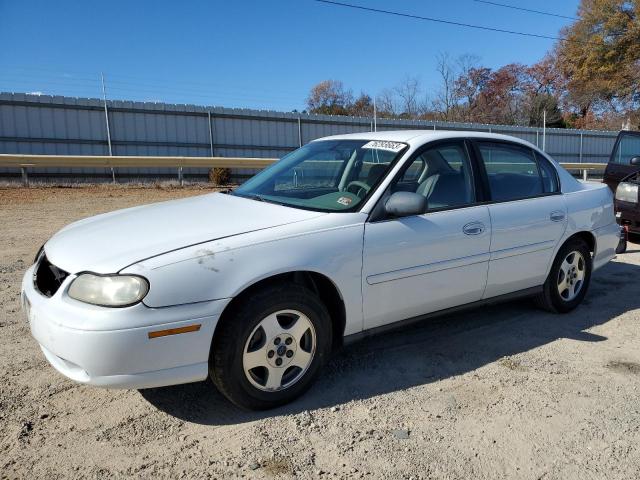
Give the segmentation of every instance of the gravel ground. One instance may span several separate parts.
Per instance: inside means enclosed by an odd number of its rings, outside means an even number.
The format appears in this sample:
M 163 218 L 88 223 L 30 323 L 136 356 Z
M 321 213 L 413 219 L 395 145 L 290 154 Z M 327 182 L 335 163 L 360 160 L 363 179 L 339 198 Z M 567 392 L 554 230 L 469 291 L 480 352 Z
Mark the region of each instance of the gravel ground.
M 640 245 L 630 245 L 629 251 L 596 273 L 584 305 L 563 317 L 537 311 L 526 300 L 445 317 L 346 347 L 329 365 L 317 384 L 303 398 L 286 407 L 263 413 L 246 413 L 228 404 L 209 382 L 143 391 L 110 391 L 81 386 L 64 379 L 48 365 L 31 336 L 19 305 L 19 281 L 40 244 L 63 225 L 82 217 L 132 205 L 203 193 L 204 189 L 95 187 L 91 188 L 0 188 L 0 470 L 2 478 L 169 477 L 208 478 L 316 478 L 573 479 L 638 478 L 640 474 L 640 404 L 637 391 L 640 377 Z

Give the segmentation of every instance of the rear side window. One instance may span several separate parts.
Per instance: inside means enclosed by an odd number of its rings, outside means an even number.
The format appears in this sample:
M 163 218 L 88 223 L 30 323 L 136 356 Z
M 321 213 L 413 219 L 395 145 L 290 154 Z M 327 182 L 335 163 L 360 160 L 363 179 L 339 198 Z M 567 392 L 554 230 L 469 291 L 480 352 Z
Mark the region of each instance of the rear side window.
M 640 135 L 626 134 L 622 133 L 613 156 L 612 161 L 619 164 L 629 165 L 632 158 L 640 156 Z
M 542 175 L 535 158 L 532 150 L 515 145 L 498 143 L 482 142 L 478 146 L 488 177 L 491 196 L 492 201 L 508 201 L 537 196 L 546 193 Z M 548 188 L 554 187 L 549 183 Z M 548 177 L 550 172 L 546 172 Z

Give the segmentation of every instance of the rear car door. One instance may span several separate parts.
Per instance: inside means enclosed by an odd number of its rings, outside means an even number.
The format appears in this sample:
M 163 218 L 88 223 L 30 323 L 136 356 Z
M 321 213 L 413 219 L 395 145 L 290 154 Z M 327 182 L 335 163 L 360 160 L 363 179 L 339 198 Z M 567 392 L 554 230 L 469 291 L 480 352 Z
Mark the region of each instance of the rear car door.
M 546 159 L 527 146 L 506 141 L 474 141 L 476 155 L 484 168 L 483 175 L 492 227 L 490 257 L 486 289 L 483 298 L 489 298 L 538 286 L 544 283 L 555 247 L 565 232 L 567 221 L 567 210 L 564 198 L 561 194 L 556 170 Z
M 476 203 L 475 173 L 464 141 L 448 141 L 428 145 L 414 154 L 406 163 L 383 197 L 383 201 L 396 191 L 412 191 L 425 195 L 428 209 L 423 214 L 399 218 L 373 215 L 371 220 L 365 224 L 362 277 L 364 326 L 368 329 L 455 306 L 480 300 L 485 287 L 489 255 L 490 227 L 488 207 Z
M 614 193 L 620 181 L 626 176 L 638 170 L 638 167 L 630 165 L 630 160 L 635 157 L 640 157 L 640 132 L 623 131 L 619 133 L 613 150 L 605 171 L 604 177 L 604 181 L 611 189 Z

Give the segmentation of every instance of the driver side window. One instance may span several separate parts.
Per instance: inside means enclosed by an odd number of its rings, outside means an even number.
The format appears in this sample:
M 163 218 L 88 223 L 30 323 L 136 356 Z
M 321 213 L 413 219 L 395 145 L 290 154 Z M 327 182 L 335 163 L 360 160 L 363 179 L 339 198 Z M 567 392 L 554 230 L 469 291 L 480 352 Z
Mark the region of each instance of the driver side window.
M 426 197 L 428 211 L 462 206 L 474 203 L 475 199 L 475 194 L 470 162 L 463 144 L 456 143 L 436 146 L 426 149 L 414 158 L 397 181 L 391 187 L 391 193 L 398 191 L 408 191 L 418 193 Z

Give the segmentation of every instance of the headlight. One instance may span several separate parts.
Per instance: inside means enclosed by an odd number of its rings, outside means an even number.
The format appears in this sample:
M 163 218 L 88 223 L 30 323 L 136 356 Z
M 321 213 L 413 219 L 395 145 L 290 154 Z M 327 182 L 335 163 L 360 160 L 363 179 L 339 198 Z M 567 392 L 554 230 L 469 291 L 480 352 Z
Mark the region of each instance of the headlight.
M 146 279 L 142 277 L 133 275 L 100 275 L 88 273 L 84 273 L 75 278 L 69 287 L 68 294 L 71 298 L 87 303 L 101 306 L 114 307 L 121 307 L 133 305 L 141 301 L 145 296 L 149 289 L 149 285 Z
M 638 203 L 638 196 L 639 188 L 638 184 L 623 182 L 618 185 L 616 191 L 615 198 L 620 201 L 632 203 Z

